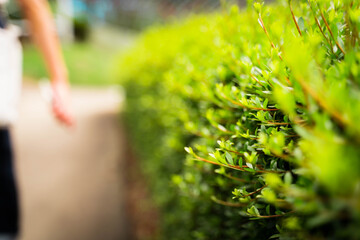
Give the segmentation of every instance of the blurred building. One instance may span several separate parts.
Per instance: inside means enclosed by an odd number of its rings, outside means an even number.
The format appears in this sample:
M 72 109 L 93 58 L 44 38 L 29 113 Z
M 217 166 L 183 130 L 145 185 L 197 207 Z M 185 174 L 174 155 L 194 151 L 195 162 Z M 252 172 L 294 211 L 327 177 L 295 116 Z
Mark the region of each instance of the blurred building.
M 142 28 L 155 22 L 163 21 L 173 16 L 185 14 L 189 12 L 193 12 L 212 11 L 219 8 L 221 4 L 221 0 L 72 0 L 74 4 L 75 15 L 85 15 L 92 19 L 96 19 L 101 22 L 105 22 L 125 27 L 134 28 Z M 240 4 L 245 2 L 245 0 L 227 0 L 227 2 L 232 2 Z
M 163 22 L 175 16 L 183 15 L 192 12 L 196 12 L 213 11 L 220 8 L 222 1 L 230 2 L 240 4 L 244 4 L 246 0 L 48 0 L 55 16 L 59 34 L 64 41 L 72 41 L 74 38 L 74 29 L 79 26 L 83 28 L 86 26 L 91 26 L 105 24 L 109 24 L 124 28 L 137 29 L 141 29 L 157 22 Z M 11 0 L 8 8 L 11 16 L 15 22 L 23 28 L 24 36 L 28 35 L 26 24 L 23 20 L 21 12 L 18 7 L 15 0 Z
M 55 4 L 56 4 L 55 12 L 56 16 L 56 21 L 58 33 L 60 37 L 61 37 L 63 41 L 72 41 L 74 37 L 74 20 L 75 16 L 73 0 L 57 0 Z

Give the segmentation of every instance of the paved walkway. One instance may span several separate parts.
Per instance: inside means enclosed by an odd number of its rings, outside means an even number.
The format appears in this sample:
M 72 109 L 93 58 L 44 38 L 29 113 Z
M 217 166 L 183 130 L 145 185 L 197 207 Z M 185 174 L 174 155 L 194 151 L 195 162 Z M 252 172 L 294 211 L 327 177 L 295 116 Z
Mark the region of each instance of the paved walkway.
M 123 198 L 124 182 L 121 173 L 124 168 L 122 161 L 123 146 L 118 121 L 119 102 L 115 92 L 108 89 L 77 88 L 73 90 L 73 102 L 74 110 L 77 120 L 77 128 L 70 130 L 59 126 L 49 113 L 49 107 L 40 95 L 37 85 L 33 84 L 26 84 L 23 91 L 20 119 L 13 132 L 17 158 L 16 165 L 20 191 L 22 214 L 21 225 L 22 229 L 21 240 L 107 240 L 129 239 L 126 231 L 127 227 Z

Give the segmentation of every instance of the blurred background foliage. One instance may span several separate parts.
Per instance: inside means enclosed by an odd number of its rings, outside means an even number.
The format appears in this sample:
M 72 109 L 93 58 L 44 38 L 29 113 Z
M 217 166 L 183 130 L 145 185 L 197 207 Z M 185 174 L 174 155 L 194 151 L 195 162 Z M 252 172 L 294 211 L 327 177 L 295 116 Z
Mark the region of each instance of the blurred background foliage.
M 195 0 L 197 1 L 162 0 L 65 0 L 72 6 L 68 7 L 65 3 L 65 8 L 56 0 L 50 0 L 49 2 L 60 27 L 59 32 L 65 40 L 63 44 L 65 57 L 69 70 L 70 79 L 73 84 L 82 84 L 99 85 L 116 84 L 117 80 L 113 70 L 116 66 L 113 65 L 115 54 L 120 54 L 130 46 L 140 32 L 147 27 L 155 24 L 159 24 L 174 20 L 198 12 L 216 11 L 220 6 L 220 0 Z M 28 43 L 29 33 L 26 22 L 22 20 L 23 16 L 18 6 L 15 1 L 10 1 L 8 8 L 9 15 L 14 23 L 21 26 L 23 30 L 24 54 L 24 74 L 27 78 L 36 80 L 41 79 L 47 76 L 46 70 L 39 54 L 33 45 Z M 64 20 L 68 21 L 69 27 L 63 31 Z M 231 1 L 232 3 L 244 4 L 244 1 Z
M 119 84 L 114 74 L 115 63 L 116 57 L 132 45 L 133 41 L 136 37 L 137 33 L 129 30 L 120 30 L 110 26 L 103 26 L 100 28 L 93 28 L 91 35 L 88 39 L 69 43 L 63 44 L 63 52 L 69 72 L 70 80 L 73 84 L 84 85 L 104 85 Z M 24 60 L 24 76 L 31 79 L 39 80 L 47 76 L 46 67 L 38 50 L 33 44 L 25 43 L 23 47 L 24 51 L 23 62 Z

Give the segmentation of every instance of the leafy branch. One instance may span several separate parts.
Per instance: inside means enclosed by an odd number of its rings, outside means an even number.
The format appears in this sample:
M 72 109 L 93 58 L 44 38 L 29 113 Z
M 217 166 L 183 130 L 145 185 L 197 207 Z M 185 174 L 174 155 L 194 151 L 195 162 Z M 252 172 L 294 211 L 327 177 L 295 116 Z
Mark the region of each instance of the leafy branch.
M 338 48 L 339 48 L 344 55 L 345 55 L 345 51 L 344 50 L 339 43 L 335 38 L 333 33 L 324 15 L 322 10 L 321 9 L 319 5 L 317 6 L 319 6 L 319 10 L 322 18 L 330 34 Z
M 290 0 L 288 2 L 292 17 L 298 31 L 300 36 L 302 36 L 302 33 L 299 26 L 293 11 L 292 5 L 292 1 Z

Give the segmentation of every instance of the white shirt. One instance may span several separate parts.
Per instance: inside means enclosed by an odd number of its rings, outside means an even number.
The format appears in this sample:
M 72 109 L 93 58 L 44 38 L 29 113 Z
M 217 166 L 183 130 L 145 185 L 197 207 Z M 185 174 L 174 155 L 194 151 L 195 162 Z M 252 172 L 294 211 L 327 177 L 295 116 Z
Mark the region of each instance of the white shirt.
M 10 25 L 7 29 L 0 29 L 0 127 L 7 127 L 15 121 L 17 117 L 17 105 L 20 95 L 22 75 L 22 51 L 21 46 L 18 40 L 18 37 L 20 33 L 20 28 Z M 7 0 L 0 0 L 2 2 Z

